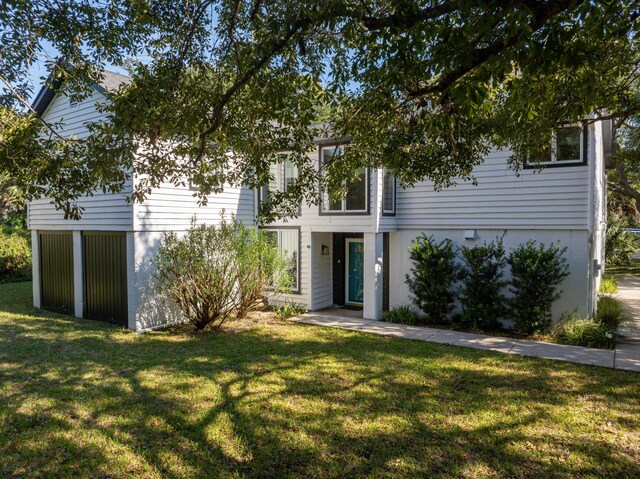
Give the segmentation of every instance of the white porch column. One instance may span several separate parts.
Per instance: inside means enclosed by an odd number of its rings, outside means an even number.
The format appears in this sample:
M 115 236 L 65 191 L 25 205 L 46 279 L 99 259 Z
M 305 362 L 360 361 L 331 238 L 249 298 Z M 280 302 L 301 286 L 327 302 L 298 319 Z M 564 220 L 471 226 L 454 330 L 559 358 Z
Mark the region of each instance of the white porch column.
M 84 298 L 83 289 L 83 266 L 82 243 L 82 235 L 81 231 L 72 231 L 73 239 L 73 267 L 74 289 L 74 316 L 82 319 L 84 310 L 83 303 Z
M 364 301 L 363 316 L 365 319 L 378 320 L 382 320 L 383 290 L 383 233 L 364 233 Z
M 126 233 L 126 250 L 127 262 L 126 266 L 127 274 L 127 291 L 128 313 L 128 329 L 137 330 L 137 319 L 138 297 L 138 293 L 136 285 L 136 269 L 135 246 L 135 232 L 130 231 Z
M 32 230 L 31 233 L 32 255 L 32 272 L 33 306 L 36 308 L 41 308 L 40 268 L 39 239 L 38 230 Z

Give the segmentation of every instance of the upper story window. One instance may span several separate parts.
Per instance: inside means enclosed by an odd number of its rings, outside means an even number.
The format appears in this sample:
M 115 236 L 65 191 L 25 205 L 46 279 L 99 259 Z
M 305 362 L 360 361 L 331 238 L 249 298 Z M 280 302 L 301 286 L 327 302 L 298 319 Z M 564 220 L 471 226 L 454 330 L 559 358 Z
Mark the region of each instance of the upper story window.
M 287 191 L 295 182 L 298 177 L 298 167 L 292 162 L 288 160 L 284 160 L 283 162 L 271 166 L 270 170 L 271 176 L 269 183 L 263 186 L 260 190 L 260 201 L 270 201 L 270 193 L 277 191 Z
M 322 199 L 321 212 L 329 214 L 341 214 L 368 213 L 369 195 L 368 168 L 358 168 L 356 171 L 356 176 L 354 180 L 344 182 L 343 185 L 348 190 L 345 199 L 337 199 L 333 198 L 329 191 L 322 191 Z M 330 147 L 323 147 L 320 151 L 321 162 L 323 166 L 335 160 L 343 155 L 345 146 L 332 146 Z
M 395 177 L 387 172 L 386 169 L 383 169 L 383 184 L 382 199 L 383 215 L 395 215 L 395 211 L 396 187 Z
M 586 127 L 574 125 L 559 128 L 553 132 L 550 149 L 547 152 L 540 160 L 531 165 L 532 167 L 539 166 L 560 166 L 581 165 L 586 163 Z

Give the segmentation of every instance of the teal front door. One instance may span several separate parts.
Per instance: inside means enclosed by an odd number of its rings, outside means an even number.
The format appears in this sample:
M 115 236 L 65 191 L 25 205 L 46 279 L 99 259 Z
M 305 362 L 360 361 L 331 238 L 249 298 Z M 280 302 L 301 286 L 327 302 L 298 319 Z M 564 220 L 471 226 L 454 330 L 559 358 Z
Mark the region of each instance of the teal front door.
M 346 303 L 350 304 L 363 305 L 364 287 L 364 245 L 362 239 L 346 239 Z

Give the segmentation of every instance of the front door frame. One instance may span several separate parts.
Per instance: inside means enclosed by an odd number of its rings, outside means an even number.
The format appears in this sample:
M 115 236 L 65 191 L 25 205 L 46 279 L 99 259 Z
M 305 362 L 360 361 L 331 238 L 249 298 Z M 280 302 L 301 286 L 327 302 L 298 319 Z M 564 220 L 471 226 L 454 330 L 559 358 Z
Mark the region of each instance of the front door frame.
M 350 262 L 349 245 L 351 243 L 362 243 L 364 247 L 364 238 L 345 238 L 345 304 L 348 305 L 362 307 L 364 302 L 360 303 L 349 301 L 349 275 L 350 267 L 349 260 Z M 364 300 L 364 290 L 363 292 L 363 302 Z M 363 278 L 363 284 L 364 282 L 364 276 Z M 364 262 L 364 256 L 363 259 Z M 363 286 L 364 289 L 364 283 Z

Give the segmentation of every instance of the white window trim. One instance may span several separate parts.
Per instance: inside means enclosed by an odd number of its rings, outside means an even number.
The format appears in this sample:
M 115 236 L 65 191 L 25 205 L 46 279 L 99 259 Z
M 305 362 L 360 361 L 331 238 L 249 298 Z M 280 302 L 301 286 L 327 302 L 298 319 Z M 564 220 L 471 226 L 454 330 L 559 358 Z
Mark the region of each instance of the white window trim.
M 276 233 L 278 249 L 281 256 L 283 255 L 282 244 L 282 233 L 295 231 L 297 236 L 297 251 L 295 251 L 297 260 L 295 276 L 295 284 L 290 294 L 301 294 L 301 248 L 301 229 L 296 227 L 290 228 L 267 227 L 262 229 L 264 230 Z
M 580 165 L 585 163 L 584 152 L 585 130 L 583 125 L 574 124 L 576 125 L 570 125 L 565 125 L 561 128 L 568 128 L 575 127 L 580 129 L 580 158 L 578 159 L 567 161 L 558 161 L 557 156 L 557 152 L 558 148 L 557 143 L 557 132 L 553 130 L 552 136 L 551 153 L 551 157 L 549 161 L 538 161 L 533 164 L 542 166 L 549 165 L 556 165 L 560 166 L 565 165 Z
M 280 162 L 275 164 L 276 168 L 274 181 L 277 191 L 287 191 L 286 178 L 285 168 L 286 168 L 285 164 L 287 160 L 283 160 Z M 264 200 L 263 196 L 262 191 L 265 187 L 268 189 L 270 185 L 266 184 L 259 188 L 258 189 L 258 195 L 259 201 Z M 292 162 L 292 163 L 296 169 L 296 180 L 298 179 L 299 173 L 298 168 L 296 164 Z
M 369 179 L 370 179 L 369 168 L 364 167 L 365 179 L 365 208 L 356 210 L 354 209 L 346 209 L 347 199 L 345 198 L 340 200 L 341 204 L 341 209 L 330 209 L 325 207 L 326 203 L 324 200 L 324 190 L 321 194 L 321 214 L 359 214 L 368 213 L 369 211 L 368 203 L 370 202 Z M 319 162 L 321 169 L 324 165 L 324 155 L 323 153 L 325 149 L 334 148 L 345 148 L 345 145 L 329 145 L 321 147 Z M 343 180 L 342 185 L 346 187 L 346 180 Z M 331 201 L 329 197 L 329 204 Z

